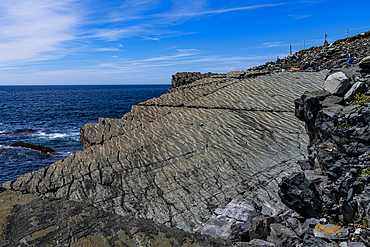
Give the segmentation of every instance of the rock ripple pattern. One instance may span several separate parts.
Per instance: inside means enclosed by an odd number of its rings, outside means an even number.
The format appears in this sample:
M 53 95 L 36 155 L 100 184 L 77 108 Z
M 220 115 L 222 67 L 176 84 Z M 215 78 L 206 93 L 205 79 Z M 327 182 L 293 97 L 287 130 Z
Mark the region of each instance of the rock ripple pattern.
M 202 226 L 211 216 L 216 208 L 225 207 L 235 196 L 241 196 L 263 206 L 262 213 L 274 213 L 284 208 L 278 196 L 278 184 L 283 177 L 301 169 L 296 161 L 304 158 L 307 154 L 306 148 L 308 140 L 303 124 L 295 119 L 293 100 L 306 91 L 320 90 L 326 71 L 315 73 L 290 73 L 286 72 L 242 79 L 237 73 L 228 73 L 225 78 L 205 78 L 190 84 L 173 89 L 168 93 L 135 106 L 121 119 L 100 118 L 98 123 L 86 124 L 81 130 L 81 142 L 85 149 L 45 168 L 21 176 L 13 183 L 7 183 L 6 187 L 26 193 L 36 193 L 50 199 L 67 199 L 92 205 L 109 212 L 139 218 L 148 218 L 171 227 L 176 227 L 190 232 Z

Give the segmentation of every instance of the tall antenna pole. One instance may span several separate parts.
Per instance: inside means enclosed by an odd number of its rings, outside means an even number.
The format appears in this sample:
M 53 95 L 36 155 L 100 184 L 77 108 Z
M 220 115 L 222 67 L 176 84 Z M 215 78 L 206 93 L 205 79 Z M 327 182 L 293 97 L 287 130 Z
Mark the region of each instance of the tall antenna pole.
M 292 45 L 290 45 L 290 55 L 292 55 Z
M 347 39 L 349 35 L 349 28 L 347 28 Z
M 305 38 L 303 41 L 303 49 L 305 49 Z

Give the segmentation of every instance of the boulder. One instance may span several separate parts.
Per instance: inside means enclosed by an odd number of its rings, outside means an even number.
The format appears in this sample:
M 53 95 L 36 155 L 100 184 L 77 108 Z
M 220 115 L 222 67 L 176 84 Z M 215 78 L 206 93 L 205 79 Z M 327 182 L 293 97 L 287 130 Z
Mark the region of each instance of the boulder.
M 344 96 L 344 100 L 347 102 L 353 101 L 356 94 L 361 93 L 363 93 L 367 91 L 367 87 L 365 82 L 361 81 L 357 81 Z
M 358 63 L 360 64 L 358 64 L 360 68 L 370 68 L 370 56 L 368 56 L 364 58 Z
M 197 232 L 208 235 L 218 238 L 225 239 L 231 239 L 239 241 L 244 233 L 250 229 L 252 224 L 251 222 L 252 218 L 261 214 L 259 206 L 252 201 L 245 199 L 241 197 L 237 197 L 230 202 L 224 209 L 220 208 L 217 208 L 211 218 L 206 222 L 204 226 L 198 229 Z
M 324 90 L 334 95 L 341 95 L 345 94 L 347 90 L 350 86 L 350 79 L 342 72 L 336 72 L 328 77 L 325 82 L 324 85 Z
M 283 203 L 301 215 L 305 217 L 313 217 L 318 218 L 321 213 L 321 201 L 318 193 L 313 182 L 308 180 L 302 172 L 297 172 L 288 177 L 284 177 L 279 185 L 280 190 L 279 195 Z

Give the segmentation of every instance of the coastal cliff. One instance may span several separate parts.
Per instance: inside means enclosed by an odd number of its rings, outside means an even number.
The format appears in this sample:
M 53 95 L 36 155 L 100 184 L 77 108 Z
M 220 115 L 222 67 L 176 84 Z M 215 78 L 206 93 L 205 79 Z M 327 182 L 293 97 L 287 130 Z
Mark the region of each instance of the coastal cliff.
M 192 84 L 172 89 L 169 93 L 132 107 L 132 110 L 121 119 L 99 119 L 99 123 L 85 125 L 81 132 L 81 141 L 85 150 L 53 164 L 49 167 L 22 176 L 11 185 L 12 189 L 26 193 L 37 193 L 44 197 L 52 199 L 66 199 L 86 203 L 116 214 L 140 218 L 148 218 L 171 227 L 175 227 L 191 232 L 202 226 L 212 214 L 214 209 L 224 206 L 236 196 L 241 195 L 245 198 L 252 199 L 263 207 L 263 213 L 269 214 L 275 213 L 284 207 L 277 194 L 278 190 L 277 184 L 282 177 L 301 169 L 295 161 L 306 158 L 307 137 L 302 124 L 295 120 L 292 101 L 305 91 L 316 90 L 320 88 L 326 73 L 310 73 L 265 75 L 247 79 L 240 79 L 246 72 L 234 72 L 228 74 L 226 78 L 205 78 Z
M 286 207 L 280 198 L 286 201 L 279 188 L 279 182 L 294 173 L 315 168 L 305 169 L 302 164 L 319 164 L 314 150 L 317 139 L 308 121 L 304 123 L 297 120 L 298 114 L 293 102 L 307 91 L 321 90 L 328 72 L 320 68 L 318 72 L 281 72 L 280 60 L 273 65 L 247 71 L 237 71 L 222 75 L 213 75 L 170 89 L 168 93 L 134 106 L 131 111 L 119 119 L 100 118 L 98 123 L 87 124 L 81 129 L 80 140 L 84 150 L 57 162 L 48 167 L 26 174 L 2 185 L 0 196 L 4 202 L 9 202 L 9 206 L 0 212 L 7 217 L 7 226 L 0 229 L 0 243 L 4 246 L 11 243 L 24 245 L 42 243 L 46 234 L 57 234 L 58 229 L 44 223 L 54 217 L 61 218 L 67 223 L 58 227 L 75 229 L 71 237 L 61 238 L 53 245 L 66 245 L 79 242 L 82 246 L 86 238 L 92 246 L 94 241 L 105 242 L 107 246 L 114 246 L 119 231 L 128 239 L 137 239 L 128 245 L 150 245 L 154 235 L 167 242 L 203 246 L 223 246 L 231 243 L 192 233 L 204 227 L 206 223 L 219 208 L 224 208 L 236 198 L 253 201 L 253 206 L 260 211 L 258 215 L 277 215 L 280 224 L 285 218 L 280 214 Z M 115 222 L 118 228 L 100 235 L 105 223 L 93 231 L 88 231 L 85 226 L 89 222 Z M 139 227 L 144 222 L 149 222 L 147 228 L 129 233 L 123 229 Z M 34 220 L 45 211 L 57 211 L 55 215 L 46 215 L 41 219 Z M 16 228 L 11 225 L 17 219 L 22 220 L 24 228 Z M 248 231 L 248 238 L 267 238 L 268 234 L 254 235 Z M 87 218 L 90 211 L 99 216 L 103 220 Z M 152 233 L 149 228 L 161 229 Z M 367 40 L 353 40 L 366 44 Z M 117 244 L 123 246 L 128 243 L 124 241 Z M 289 180 L 283 180 L 288 184 L 285 188 L 289 189 Z M 29 213 L 29 208 L 34 209 L 34 214 Z M 72 216 L 76 221 L 68 222 Z M 36 205 L 45 205 L 38 209 Z

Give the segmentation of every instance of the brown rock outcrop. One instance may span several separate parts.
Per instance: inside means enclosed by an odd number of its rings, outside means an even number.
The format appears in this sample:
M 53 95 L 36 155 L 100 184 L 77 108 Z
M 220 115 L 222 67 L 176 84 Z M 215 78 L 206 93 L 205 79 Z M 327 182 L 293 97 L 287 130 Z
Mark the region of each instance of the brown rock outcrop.
M 262 213 L 273 213 L 284 207 L 277 196 L 278 184 L 282 177 L 300 169 L 295 160 L 306 157 L 307 138 L 303 125 L 295 119 L 293 100 L 307 90 L 316 90 L 322 87 L 322 82 L 326 75 L 325 71 L 318 73 L 283 73 L 240 79 L 245 77 L 245 72 L 228 74 L 225 78 L 206 78 L 185 86 L 173 89 L 168 93 L 135 106 L 121 119 L 99 119 L 99 123 L 85 125 L 81 132 L 81 142 L 85 149 L 49 166 L 20 177 L 10 186 L 15 190 L 30 193 L 37 193 L 50 199 L 68 199 L 93 205 L 106 211 L 121 215 L 152 219 L 157 223 L 161 223 L 191 232 L 204 224 L 218 207 L 223 207 L 235 197 L 241 195 L 263 206 Z

